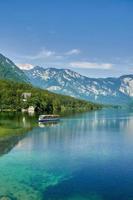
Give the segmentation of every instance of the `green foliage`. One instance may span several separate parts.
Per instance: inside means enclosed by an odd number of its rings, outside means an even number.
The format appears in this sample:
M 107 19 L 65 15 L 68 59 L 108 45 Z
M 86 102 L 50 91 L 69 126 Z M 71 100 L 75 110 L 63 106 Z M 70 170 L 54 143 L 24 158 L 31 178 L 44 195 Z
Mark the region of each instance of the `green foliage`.
M 0 110 L 10 110 L 21 111 L 22 107 L 24 110 L 30 106 L 34 106 L 34 107 L 37 112 L 52 113 L 56 113 L 73 111 L 78 112 L 92 110 L 101 108 L 101 105 L 91 103 L 86 101 L 73 98 L 68 96 L 60 95 L 54 93 L 48 92 L 48 91 L 33 87 L 32 85 L 24 83 L 20 83 L 11 81 L 4 80 L 0 80 Z M 28 97 L 24 102 L 22 95 L 24 93 L 31 93 L 31 97 Z

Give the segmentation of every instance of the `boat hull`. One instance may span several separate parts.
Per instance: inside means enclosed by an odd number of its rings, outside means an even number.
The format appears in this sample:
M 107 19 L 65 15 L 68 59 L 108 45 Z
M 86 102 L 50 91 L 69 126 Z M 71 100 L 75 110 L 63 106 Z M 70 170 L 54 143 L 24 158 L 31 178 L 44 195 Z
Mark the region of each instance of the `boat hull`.
M 41 119 L 37 121 L 43 123 L 50 122 L 57 122 L 61 120 L 57 118 L 53 119 Z

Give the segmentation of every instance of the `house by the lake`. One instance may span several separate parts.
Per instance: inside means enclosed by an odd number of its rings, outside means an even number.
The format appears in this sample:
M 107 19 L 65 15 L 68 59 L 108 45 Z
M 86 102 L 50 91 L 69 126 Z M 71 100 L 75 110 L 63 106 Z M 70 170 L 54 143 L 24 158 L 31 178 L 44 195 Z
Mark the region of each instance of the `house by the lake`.
M 32 96 L 32 94 L 30 93 L 23 93 L 22 95 L 23 101 L 28 101 L 26 100 Z
M 27 112 L 31 114 L 34 114 L 35 110 L 35 107 L 34 106 L 30 106 L 26 109 L 22 109 L 21 111 L 23 112 Z

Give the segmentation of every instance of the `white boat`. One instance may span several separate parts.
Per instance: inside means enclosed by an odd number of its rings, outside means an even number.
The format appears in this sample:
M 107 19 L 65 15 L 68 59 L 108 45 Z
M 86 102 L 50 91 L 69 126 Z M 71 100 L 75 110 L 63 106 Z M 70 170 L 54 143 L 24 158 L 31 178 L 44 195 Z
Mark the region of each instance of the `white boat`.
M 41 122 L 55 122 L 60 120 L 59 115 L 40 115 L 38 121 Z

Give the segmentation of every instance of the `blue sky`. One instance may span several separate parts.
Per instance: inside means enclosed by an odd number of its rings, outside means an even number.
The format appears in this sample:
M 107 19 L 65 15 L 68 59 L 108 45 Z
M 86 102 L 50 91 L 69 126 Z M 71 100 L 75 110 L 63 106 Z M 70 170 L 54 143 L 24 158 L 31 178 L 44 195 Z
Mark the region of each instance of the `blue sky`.
M 0 0 L 0 52 L 7 56 L 22 68 L 29 68 L 33 66 L 38 65 L 45 67 L 69 68 L 86 76 L 95 77 L 118 76 L 124 74 L 129 74 L 133 73 L 133 1 L 131 0 L 21 0 Z

